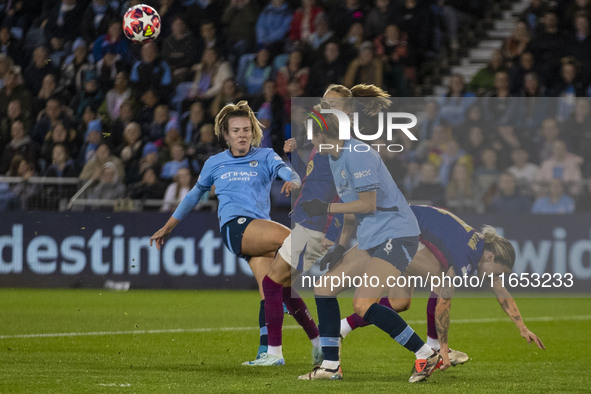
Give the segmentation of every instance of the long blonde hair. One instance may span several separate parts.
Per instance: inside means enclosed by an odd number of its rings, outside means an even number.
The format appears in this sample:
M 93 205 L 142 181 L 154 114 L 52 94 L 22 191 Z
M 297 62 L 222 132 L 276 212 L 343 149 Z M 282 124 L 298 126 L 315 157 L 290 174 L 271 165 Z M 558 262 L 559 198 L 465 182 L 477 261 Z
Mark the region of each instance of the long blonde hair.
M 215 118 L 215 123 L 214 128 L 215 134 L 218 138 L 222 139 L 228 131 L 228 125 L 229 119 L 236 117 L 245 117 L 249 118 L 252 127 L 253 137 L 252 146 L 259 147 L 263 137 L 262 126 L 263 126 L 258 120 L 245 99 L 235 104 L 227 104 L 221 109 Z
M 513 268 L 515 262 L 516 256 L 515 250 L 512 244 L 505 238 L 497 234 L 496 229 L 491 226 L 485 225 L 481 232 L 484 238 L 485 243 L 484 250 L 489 251 L 495 255 L 495 261 L 509 268 Z

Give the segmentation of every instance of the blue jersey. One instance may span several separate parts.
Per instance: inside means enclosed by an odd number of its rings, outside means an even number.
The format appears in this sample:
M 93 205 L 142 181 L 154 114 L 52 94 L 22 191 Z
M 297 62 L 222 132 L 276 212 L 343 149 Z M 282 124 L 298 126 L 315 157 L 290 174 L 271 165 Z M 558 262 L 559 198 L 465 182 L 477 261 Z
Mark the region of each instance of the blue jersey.
M 328 157 L 323 155 L 318 154 L 315 147 L 309 154 L 306 163 L 295 153 L 292 154 L 291 162 L 295 169 L 299 174 L 302 180 L 300 193 L 295 202 L 292 217 L 293 222 L 298 223 L 307 228 L 317 231 L 327 233 L 332 219 L 334 215 L 309 217 L 301 207 L 299 203 L 303 201 L 307 201 L 317 199 L 328 202 L 338 202 L 338 199 L 333 181 Z M 342 215 L 335 215 L 339 217 L 336 223 L 342 223 Z
M 377 152 L 368 145 L 355 139 L 346 141 L 337 159 L 331 156 L 330 166 L 337 192 L 343 203 L 359 200 L 359 192 L 376 191 L 377 210 L 369 214 L 356 214 L 359 224 L 357 228 L 357 238 L 360 249 L 368 249 L 394 238 L 417 236 L 420 232 L 417 222 L 407 202 Z
M 422 206 L 410 206 L 416 217 L 421 231 L 421 241 L 429 250 L 433 252 L 446 268 L 452 265 L 456 275 L 468 275 L 475 274 L 484 250 L 484 239 L 478 234 L 476 230 L 452 213 L 445 210 L 429 206 Z
M 287 166 L 277 154 L 271 148 L 253 148 L 243 157 L 234 157 L 228 149 L 211 157 L 205 162 L 194 189 L 208 190 L 215 184 L 215 192 L 219 200 L 218 213 L 220 228 L 227 222 L 237 217 L 243 216 L 261 219 L 270 219 L 270 192 L 273 180 L 277 179 L 279 170 Z

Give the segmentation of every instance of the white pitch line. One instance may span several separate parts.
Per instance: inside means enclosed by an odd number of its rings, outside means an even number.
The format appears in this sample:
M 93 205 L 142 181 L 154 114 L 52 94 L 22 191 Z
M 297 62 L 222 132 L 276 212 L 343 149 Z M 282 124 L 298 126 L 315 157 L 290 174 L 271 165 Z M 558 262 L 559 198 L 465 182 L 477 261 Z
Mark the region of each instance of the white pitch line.
M 131 335 L 178 333 L 193 333 L 226 332 L 259 330 L 259 327 L 220 327 L 218 328 L 200 328 L 178 329 L 128 330 L 130 331 L 109 331 L 87 332 L 53 333 L 24 334 L 10 335 L 0 335 L 0 339 L 42 338 L 67 337 L 92 336 Z M 555 317 L 547 316 L 531 317 L 524 319 L 527 321 L 547 322 L 558 321 L 584 321 L 591 320 L 591 315 L 581 315 L 577 316 L 571 316 Z M 509 318 L 475 318 L 473 319 L 463 319 L 451 320 L 451 324 L 455 325 L 460 324 L 473 324 L 510 322 Z M 427 324 L 427 320 L 410 320 L 406 322 L 411 325 L 422 325 Z M 300 325 L 287 325 L 282 329 L 299 329 Z

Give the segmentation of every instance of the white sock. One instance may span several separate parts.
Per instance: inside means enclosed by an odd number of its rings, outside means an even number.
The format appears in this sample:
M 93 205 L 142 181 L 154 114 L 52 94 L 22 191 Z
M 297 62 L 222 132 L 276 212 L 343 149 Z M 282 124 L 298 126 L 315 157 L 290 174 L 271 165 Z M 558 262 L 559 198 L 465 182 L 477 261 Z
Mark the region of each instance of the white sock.
M 276 356 L 280 358 L 283 358 L 282 351 L 282 347 L 281 345 L 279 346 L 268 346 L 267 353 L 271 355 Z
M 339 367 L 340 363 L 339 361 L 335 361 L 323 360 L 321 367 L 332 370 L 336 369 Z
M 438 339 L 435 339 L 428 336 L 426 344 L 435 350 L 439 350 L 440 349 L 440 345 Z
M 340 332 L 341 336 L 344 338 L 353 330 L 346 318 L 343 318 L 341 321 L 341 325 Z
M 429 346 L 426 344 L 424 344 L 415 354 L 417 359 L 426 359 L 432 355 L 433 353 L 433 349 Z
M 311 344 L 312 342 L 313 347 L 318 348 L 316 347 L 320 347 L 320 337 L 318 336 L 316 337 L 311 339 Z

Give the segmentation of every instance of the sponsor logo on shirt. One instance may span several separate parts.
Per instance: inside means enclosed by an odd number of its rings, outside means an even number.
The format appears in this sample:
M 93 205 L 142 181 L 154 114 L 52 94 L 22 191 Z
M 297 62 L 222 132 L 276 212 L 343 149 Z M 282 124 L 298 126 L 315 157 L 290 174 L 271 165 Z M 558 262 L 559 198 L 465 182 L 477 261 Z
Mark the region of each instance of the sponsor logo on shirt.
M 306 176 L 309 176 L 311 172 L 312 172 L 314 168 L 314 164 L 313 160 L 310 160 L 307 166 L 306 171 Z
M 357 179 L 371 175 L 371 170 L 367 169 L 369 170 L 365 170 L 357 172 L 354 173 L 354 178 Z
M 228 180 L 228 182 L 235 181 L 249 181 L 251 177 L 255 177 L 259 175 L 257 171 L 230 171 L 225 173 L 220 176 L 220 179 L 224 180 Z

